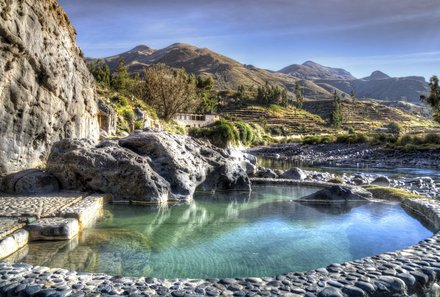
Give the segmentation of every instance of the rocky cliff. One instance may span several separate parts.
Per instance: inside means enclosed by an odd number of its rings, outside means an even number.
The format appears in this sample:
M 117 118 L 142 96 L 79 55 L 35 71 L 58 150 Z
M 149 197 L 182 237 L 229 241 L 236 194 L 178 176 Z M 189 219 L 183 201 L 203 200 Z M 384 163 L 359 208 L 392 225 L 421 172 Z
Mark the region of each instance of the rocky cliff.
M 98 138 L 99 131 L 93 79 L 89 73 L 81 51 L 76 44 L 75 31 L 64 12 L 56 0 L 0 0 L 0 119 L 0 173 L 13 171 L 34 166 L 45 160 L 52 144 L 63 138 Z

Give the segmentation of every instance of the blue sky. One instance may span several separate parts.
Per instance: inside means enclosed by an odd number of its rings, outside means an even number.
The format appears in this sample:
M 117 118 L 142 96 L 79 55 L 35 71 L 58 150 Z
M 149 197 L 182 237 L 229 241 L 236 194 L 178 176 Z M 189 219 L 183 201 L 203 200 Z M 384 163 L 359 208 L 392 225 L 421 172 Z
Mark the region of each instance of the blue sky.
M 244 63 L 272 70 L 278 70 L 291 64 L 312 60 L 328 66 L 344 68 L 357 77 L 363 77 L 378 69 L 392 76 L 421 75 L 427 78 L 435 74 L 440 75 L 440 8 L 438 0 L 218 0 L 58 0 L 67 12 L 78 33 L 78 43 L 88 57 L 105 57 L 128 50 L 140 44 L 145 44 L 153 48 L 162 48 L 176 42 L 190 43 L 199 47 L 206 47 Z

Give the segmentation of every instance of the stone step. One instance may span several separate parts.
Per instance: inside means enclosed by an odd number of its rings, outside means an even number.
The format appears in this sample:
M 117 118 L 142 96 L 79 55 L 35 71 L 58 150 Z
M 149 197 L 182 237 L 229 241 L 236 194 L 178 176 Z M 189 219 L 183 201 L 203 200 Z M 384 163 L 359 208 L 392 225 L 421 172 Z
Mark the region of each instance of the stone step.
M 32 241 L 42 240 L 46 241 L 57 240 L 68 240 L 72 238 L 78 234 L 80 230 L 78 220 L 71 218 L 48 218 L 44 219 L 41 219 L 29 224 L 26 228 L 29 233 L 29 240 Z
M 14 253 L 25 246 L 26 246 L 29 240 L 29 234 L 26 230 L 22 229 L 15 232 L 1 240 L 0 241 L 0 259 L 2 259 Z

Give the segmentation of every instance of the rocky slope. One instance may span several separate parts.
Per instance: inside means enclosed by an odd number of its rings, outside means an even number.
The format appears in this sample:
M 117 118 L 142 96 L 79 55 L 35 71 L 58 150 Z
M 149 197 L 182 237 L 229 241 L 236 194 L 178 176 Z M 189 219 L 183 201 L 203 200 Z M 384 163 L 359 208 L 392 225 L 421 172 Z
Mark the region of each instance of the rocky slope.
M 56 143 L 52 149 L 48 162 L 47 170 L 57 177 L 64 189 L 87 190 L 98 191 L 112 194 L 114 202 L 123 201 L 164 203 L 170 200 L 191 200 L 196 188 L 206 191 L 233 189 L 250 191 L 250 183 L 247 173 L 254 173 L 256 160 L 253 156 L 248 158 L 237 151 L 226 151 L 190 137 L 175 135 L 163 132 L 137 132 L 124 139 L 116 140 L 107 140 L 98 144 L 88 140 L 75 140 L 67 139 Z
M 297 82 L 305 88 L 305 95 L 310 97 L 323 98 L 331 98 L 331 93 L 310 81 L 298 79 L 284 74 L 258 68 L 251 65 L 242 64 L 230 58 L 212 51 L 206 48 L 198 48 L 188 44 L 176 43 L 163 49 L 155 50 L 145 45 L 138 46 L 127 52 L 110 57 L 100 59 L 109 65 L 111 70 L 115 70 L 120 59 L 124 59 L 129 67 L 129 71 L 133 73 L 141 73 L 146 66 L 156 63 L 163 63 L 173 67 L 179 68 L 183 67 L 188 72 L 200 75 L 205 75 L 212 76 L 215 81 L 215 87 L 220 90 L 236 90 L 241 85 L 248 87 L 262 85 L 267 81 L 274 85 L 284 86 L 293 91 L 294 87 Z M 97 59 L 89 59 L 89 61 L 93 61 Z
M 13 171 L 34 166 L 45 160 L 52 144 L 60 139 L 69 137 L 94 138 L 98 137 L 99 132 L 93 79 L 88 71 L 80 50 L 77 46 L 75 32 L 63 10 L 55 0 L 39 1 L 35 0 L 21 1 L 0 0 L 1 11 L 0 18 L 0 173 Z

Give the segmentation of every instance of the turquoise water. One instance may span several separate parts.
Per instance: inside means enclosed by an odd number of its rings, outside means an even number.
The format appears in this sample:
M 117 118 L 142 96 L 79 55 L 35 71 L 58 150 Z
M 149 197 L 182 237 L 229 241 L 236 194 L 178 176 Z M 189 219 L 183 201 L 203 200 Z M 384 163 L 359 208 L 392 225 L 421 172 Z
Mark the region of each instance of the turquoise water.
M 252 194 L 229 192 L 208 197 L 199 195 L 192 203 L 161 208 L 155 207 L 110 205 L 107 209 L 105 218 L 97 223 L 95 227 L 86 231 L 76 241 L 52 243 L 43 242 L 30 244 L 28 252 L 17 260 L 34 264 L 93 272 L 102 272 L 115 275 L 138 276 L 207 278 L 219 277 L 271 276 L 292 271 L 304 271 L 325 266 L 331 263 L 347 261 L 407 247 L 432 235 L 422 224 L 405 213 L 398 204 L 386 203 L 370 203 L 349 207 L 341 205 L 337 207 L 304 205 L 294 200 L 319 190 L 312 187 L 273 187 L 255 187 Z

